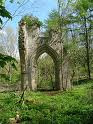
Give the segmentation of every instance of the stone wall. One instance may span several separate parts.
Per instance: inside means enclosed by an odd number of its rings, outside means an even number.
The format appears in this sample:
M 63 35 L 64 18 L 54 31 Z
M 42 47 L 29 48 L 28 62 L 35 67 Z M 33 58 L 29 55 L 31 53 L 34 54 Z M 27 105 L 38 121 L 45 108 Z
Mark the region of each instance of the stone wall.
M 37 84 L 36 80 L 37 72 L 36 74 L 37 68 L 37 60 L 39 56 L 45 52 L 49 54 L 52 58 L 54 62 L 55 66 L 55 89 L 57 90 L 61 90 L 62 88 L 67 89 L 65 88 L 70 87 L 70 81 L 69 66 L 68 59 L 67 61 L 64 57 L 65 62 L 64 60 L 63 65 L 63 83 L 62 80 L 61 71 L 60 54 L 60 45 L 59 38 L 58 34 L 53 34 L 51 38 L 51 42 L 49 44 L 45 42 L 46 40 L 46 38 L 42 35 L 41 37 L 40 33 L 40 29 L 35 25 L 28 29 L 25 22 L 20 21 L 19 26 L 19 52 L 20 56 L 21 72 L 21 89 L 23 90 L 26 86 L 31 90 L 37 90 Z

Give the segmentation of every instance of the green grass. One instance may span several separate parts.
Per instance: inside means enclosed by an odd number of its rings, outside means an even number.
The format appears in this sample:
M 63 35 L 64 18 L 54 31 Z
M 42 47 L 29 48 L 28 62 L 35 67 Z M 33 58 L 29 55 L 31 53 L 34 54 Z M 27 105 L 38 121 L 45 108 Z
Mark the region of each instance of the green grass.
M 12 118 L 16 116 L 16 112 L 18 111 L 21 118 L 21 124 L 93 124 L 93 81 L 88 81 L 88 83 L 86 84 L 76 86 L 71 90 L 63 92 L 26 92 L 25 95 L 25 101 L 23 105 L 20 105 L 18 102 L 20 98 L 21 94 L 22 93 L 0 93 L 0 123 L 3 124 L 8 124 L 9 122 L 9 118 Z

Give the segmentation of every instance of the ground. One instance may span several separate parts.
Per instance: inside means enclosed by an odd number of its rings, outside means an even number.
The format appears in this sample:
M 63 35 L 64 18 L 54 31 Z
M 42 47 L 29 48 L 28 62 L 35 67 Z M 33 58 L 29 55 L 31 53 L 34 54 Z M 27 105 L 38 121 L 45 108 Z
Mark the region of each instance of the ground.
M 83 84 L 76 86 L 71 90 L 66 91 L 62 92 L 25 92 L 24 101 L 21 105 L 21 103 L 19 103 L 22 92 L 14 92 L 8 93 L 10 92 L 4 93 L 0 93 L 0 123 L 3 124 L 8 124 L 9 122 L 9 118 L 10 118 L 16 117 L 16 115 L 18 111 L 21 120 L 20 124 L 93 124 L 93 81 L 91 80 L 92 81 L 88 81 L 84 84 Z

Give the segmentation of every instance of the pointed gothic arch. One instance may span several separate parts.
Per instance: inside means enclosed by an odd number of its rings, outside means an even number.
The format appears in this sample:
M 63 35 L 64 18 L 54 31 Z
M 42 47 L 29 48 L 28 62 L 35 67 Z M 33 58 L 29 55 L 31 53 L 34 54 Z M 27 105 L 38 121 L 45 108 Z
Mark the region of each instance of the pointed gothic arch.
M 46 44 L 44 44 L 40 46 L 36 49 L 36 54 L 34 60 L 35 66 L 37 69 L 37 61 L 40 55 L 44 54 L 42 53 L 47 53 L 52 59 L 54 63 L 55 69 L 55 83 L 54 81 L 55 85 L 55 89 L 58 90 L 60 89 L 60 76 L 59 78 L 60 73 L 60 69 L 59 66 L 60 68 L 59 61 L 59 56 L 57 52 L 52 48 Z
M 65 86 L 65 89 L 71 87 L 71 83 L 70 81 L 71 77 L 70 71 L 69 61 L 68 61 L 67 57 L 64 57 L 65 62 L 64 60 L 63 66 L 60 62 L 61 58 L 60 57 L 60 44 L 58 43 L 58 39 L 54 39 L 54 37 L 53 37 L 52 36 L 52 41 L 54 40 L 53 44 L 50 45 L 49 42 L 47 45 L 46 42 L 47 38 L 45 36 L 44 38 L 41 31 L 40 33 L 40 27 L 39 27 L 36 25 L 34 25 L 30 28 L 27 27 L 27 25 L 24 20 L 21 20 L 19 24 L 19 39 L 18 37 L 19 47 L 20 62 L 21 68 L 21 90 L 24 90 L 25 87 L 27 87 L 27 89 L 33 90 L 37 90 L 36 76 L 37 60 L 41 54 L 42 55 L 44 52 L 47 53 L 49 55 L 50 55 L 54 62 L 55 68 L 55 86 L 56 90 L 62 90 Z M 62 65 L 63 67 L 62 73 L 61 74 L 61 69 Z M 53 35 L 54 36 L 54 33 Z

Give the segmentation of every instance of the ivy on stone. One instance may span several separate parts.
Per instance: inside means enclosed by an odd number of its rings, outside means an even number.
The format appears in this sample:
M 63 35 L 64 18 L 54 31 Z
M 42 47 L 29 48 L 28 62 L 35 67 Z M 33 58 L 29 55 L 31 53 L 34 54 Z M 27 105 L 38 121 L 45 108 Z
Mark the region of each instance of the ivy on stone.
M 28 16 L 27 15 L 23 17 L 22 21 L 26 22 L 26 24 L 27 28 L 31 28 L 31 27 L 36 25 L 37 27 L 41 27 L 42 26 L 42 22 L 38 20 L 40 19 L 36 18 L 38 17 Z

